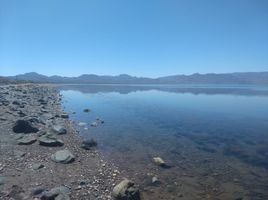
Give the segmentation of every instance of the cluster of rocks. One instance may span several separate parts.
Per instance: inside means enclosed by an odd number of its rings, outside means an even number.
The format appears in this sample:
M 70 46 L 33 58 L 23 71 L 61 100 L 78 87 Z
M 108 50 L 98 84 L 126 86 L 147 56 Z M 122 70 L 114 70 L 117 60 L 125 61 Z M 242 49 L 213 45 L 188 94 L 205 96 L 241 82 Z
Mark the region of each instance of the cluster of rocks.
M 131 199 L 136 200 L 140 199 L 137 187 L 130 181 L 122 180 L 116 167 L 111 163 L 104 162 L 101 157 L 95 149 L 97 142 L 93 139 L 82 141 L 71 126 L 68 113 L 62 112 L 60 106 L 60 101 L 61 97 L 53 87 L 30 84 L 25 85 L 21 85 L 0 87 L 0 110 L 3 114 L 0 118 L 0 135 L 1 139 L 0 170 L 0 199 L 39 199 L 43 200 L 64 199 L 107 199 L 126 200 Z M 94 127 L 105 122 L 99 118 L 90 125 Z M 91 109 L 85 109 L 84 112 L 88 113 Z M 116 186 L 116 181 L 121 183 Z M 25 166 L 29 166 L 29 172 Z M 3 149 L 6 153 L 2 154 Z

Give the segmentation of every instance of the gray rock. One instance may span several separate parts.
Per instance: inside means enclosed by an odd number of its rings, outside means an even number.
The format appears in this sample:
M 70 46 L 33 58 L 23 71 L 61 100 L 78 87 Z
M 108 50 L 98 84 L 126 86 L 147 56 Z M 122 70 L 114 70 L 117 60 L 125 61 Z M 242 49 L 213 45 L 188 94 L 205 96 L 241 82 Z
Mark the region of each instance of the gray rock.
M 32 165 L 32 169 L 34 170 L 38 170 L 44 167 L 44 165 L 40 163 L 36 163 Z
M 43 192 L 42 197 L 41 195 L 41 200 L 68 200 L 70 199 L 68 195 L 70 191 L 69 190 L 67 187 L 61 186 L 60 187 L 56 187 L 48 191 Z
M 139 191 L 135 186 L 133 182 L 129 180 L 126 179 L 122 181 L 117 185 L 115 186 L 112 192 L 112 195 L 115 200 L 140 200 L 140 196 Z
M 68 150 L 61 150 L 59 151 L 55 152 L 57 153 L 52 154 L 51 158 L 54 162 L 66 164 L 73 162 L 75 160 L 75 156 Z
M 164 167 L 166 164 L 164 160 L 160 157 L 154 157 L 153 160 L 154 163 L 159 166 Z
M 44 135 L 39 138 L 39 144 L 43 146 L 47 146 L 51 147 L 62 146 L 64 145 L 64 142 L 61 140 L 56 138 L 53 134 L 48 133 Z
M 25 156 L 26 152 L 25 152 L 18 150 L 14 150 L 14 156 L 18 158 L 22 158 L 21 157 Z
M 84 122 L 79 122 L 78 125 L 82 127 L 82 126 L 86 126 L 88 124 Z
M 4 185 L 6 182 L 6 178 L 2 176 L 0 176 L 0 185 Z
M 57 134 L 61 135 L 62 134 L 66 134 L 67 132 L 67 131 L 63 126 L 59 125 L 55 125 L 52 127 L 52 131 Z
M 97 142 L 93 139 L 89 139 L 91 140 L 86 140 L 82 141 L 81 149 L 82 148 L 88 150 L 90 150 L 92 147 L 97 146 Z
M 21 138 L 22 139 L 17 140 L 19 146 L 20 145 L 28 145 L 32 144 L 37 140 L 34 136 L 30 135 L 26 135 Z
M 14 126 L 13 127 L 13 131 L 16 133 L 34 133 L 38 132 L 38 128 L 37 128 L 32 124 L 30 120 L 17 120 Z
M 45 191 L 45 188 L 41 186 L 34 188 L 31 190 L 32 195 L 38 195 Z

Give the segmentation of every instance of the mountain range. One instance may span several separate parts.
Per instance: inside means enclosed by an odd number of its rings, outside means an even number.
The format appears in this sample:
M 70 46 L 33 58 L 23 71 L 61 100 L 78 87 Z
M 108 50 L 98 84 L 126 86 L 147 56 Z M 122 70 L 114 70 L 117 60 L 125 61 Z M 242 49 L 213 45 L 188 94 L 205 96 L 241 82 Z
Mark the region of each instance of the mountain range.
M 19 75 L 6 77 L 12 80 L 18 80 L 39 82 L 46 83 L 53 83 L 86 84 L 268 84 L 268 72 L 243 72 L 227 73 L 217 74 L 213 73 L 203 74 L 196 73 L 191 75 L 179 75 L 167 76 L 156 78 L 151 78 L 139 77 L 131 76 L 126 74 L 122 74 L 117 76 L 109 76 L 107 75 L 101 76 L 93 74 L 84 74 L 80 76 L 76 77 L 72 77 L 52 76 L 47 76 L 39 74 L 34 72 L 22 74 Z

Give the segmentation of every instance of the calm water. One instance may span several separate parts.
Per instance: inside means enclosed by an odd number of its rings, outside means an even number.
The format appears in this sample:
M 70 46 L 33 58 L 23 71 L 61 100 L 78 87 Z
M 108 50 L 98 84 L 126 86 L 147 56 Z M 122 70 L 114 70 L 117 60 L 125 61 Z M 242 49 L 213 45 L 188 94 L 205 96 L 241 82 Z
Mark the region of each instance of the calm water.
M 142 199 L 244 199 L 268 199 L 268 86 L 210 85 L 182 85 L 178 86 L 170 85 L 163 86 L 149 85 L 67 85 L 59 87 L 63 98 L 63 107 L 68 113 L 77 112 L 70 116 L 79 129 L 82 137 L 95 138 L 98 142 L 100 151 L 109 159 L 116 163 L 124 176 L 133 180 L 142 188 Z M 159 168 L 153 164 L 152 157 L 161 156 L 171 168 Z M 106 122 L 93 128 L 89 125 L 98 117 Z M 154 176 L 161 182 L 153 185 L 151 181 Z M 85 127 L 78 127 L 79 121 L 89 124 Z M 84 107 L 93 110 L 89 113 L 83 112 Z

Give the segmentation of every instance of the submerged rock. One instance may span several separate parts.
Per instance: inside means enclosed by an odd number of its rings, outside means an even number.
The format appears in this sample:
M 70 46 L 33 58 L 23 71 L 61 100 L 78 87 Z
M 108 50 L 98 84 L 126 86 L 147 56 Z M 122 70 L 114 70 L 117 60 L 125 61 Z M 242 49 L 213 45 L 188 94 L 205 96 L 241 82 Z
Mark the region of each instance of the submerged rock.
M 62 150 L 58 151 L 56 153 L 52 154 L 51 158 L 54 162 L 61 163 L 65 164 L 73 162 L 75 160 L 75 156 L 68 150 Z
M 164 160 L 160 157 L 154 157 L 153 160 L 155 164 L 162 167 L 166 166 L 166 164 Z
M 79 122 L 78 125 L 81 126 L 86 126 L 88 124 L 84 122 Z
M 56 138 L 54 135 L 48 133 L 44 135 L 39 138 L 39 144 L 43 146 L 47 146 L 51 147 L 62 146 L 64 145 L 64 142 L 61 140 Z
M 92 122 L 91 125 L 93 127 L 97 127 L 98 123 L 97 125 L 97 122 Z
M 83 111 L 87 113 L 91 111 L 89 108 L 84 109 Z
M 140 200 L 140 196 L 139 191 L 135 186 L 133 182 L 129 180 L 126 179 L 122 181 L 117 185 L 115 186 L 112 192 L 112 195 L 115 200 Z
M 13 127 L 13 131 L 16 133 L 34 133 L 38 132 L 38 128 L 35 127 L 30 120 L 17 120 L 14 126 Z
M 37 139 L 33 136 L 29 135 L 26 135 L 16 141 L 19 143 L 17 144 L 22 145 L 29 145 L 34 143 Z
M 93 139 L 89 139 L 91 140 L 86 140 L 82 141 L 81 149 L 82 148 L 88 150 L 90 150 L 92 147 L 97 146 L 97 142 Z
M 67 187 L 63 186 L 59 186 L 61 187 L 56 187 L 48 191 L 43 192 L 42 197 L 41 195 L 41 200 L 68 200 L 70 199 L 68 195 L 68 194 L 70 191 Z

